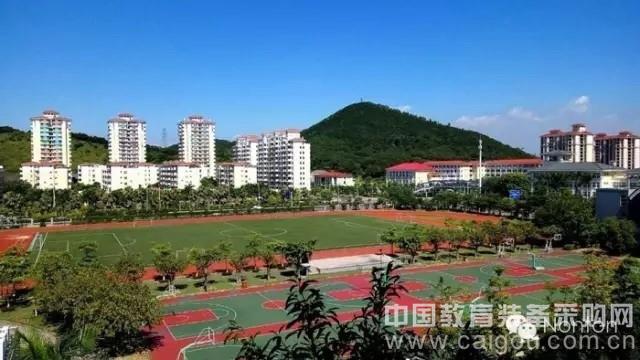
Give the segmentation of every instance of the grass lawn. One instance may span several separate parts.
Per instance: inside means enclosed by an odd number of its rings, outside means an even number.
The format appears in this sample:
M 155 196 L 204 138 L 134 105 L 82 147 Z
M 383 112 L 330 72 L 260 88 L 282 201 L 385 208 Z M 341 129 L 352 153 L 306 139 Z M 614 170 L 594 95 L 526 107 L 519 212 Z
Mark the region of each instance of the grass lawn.
M 79 255 L 78 246 L 85 241 L 97 242 L 100 259 L 103 263 L 112 263 L 125 253 L 141 253 L 144 262 L 150 265 L 152 256 L 150 250 L 155 244 L 170 243 L 179 255 L 194 247 L 205 248 L 214 246 L 223 241 L 229 241 L 235 249 L 242 249 L 256 234 L 268 239 L 287 241 L 318 239 L 317 248 L 322 249 L 379 244 L 379 234 L 393 225 L 391 221 L 361 216 L 314 216 L 301 218 L 248 221 L 218 222 L 172 226 L 163 226 L 136 228 L 121 228 L 110 230 L 63 232 L 54 232 L 46 234 L 43 252 L 52 251 L 67 251 L 74 255 Z

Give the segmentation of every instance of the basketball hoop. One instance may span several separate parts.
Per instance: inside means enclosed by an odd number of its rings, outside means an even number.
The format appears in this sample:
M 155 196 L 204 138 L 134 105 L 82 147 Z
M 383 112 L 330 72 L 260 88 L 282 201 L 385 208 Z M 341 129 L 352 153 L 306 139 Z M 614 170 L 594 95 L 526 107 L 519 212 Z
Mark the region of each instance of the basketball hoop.
M 215 334 L 215 330 L 209 327 L 200 331 L 200 332 L 193 342 L 192 342 L 181 349 L 178 354 L 177 360 L 189 360 L 186 354 L 187 350 L 207 347 L 216 345 Z

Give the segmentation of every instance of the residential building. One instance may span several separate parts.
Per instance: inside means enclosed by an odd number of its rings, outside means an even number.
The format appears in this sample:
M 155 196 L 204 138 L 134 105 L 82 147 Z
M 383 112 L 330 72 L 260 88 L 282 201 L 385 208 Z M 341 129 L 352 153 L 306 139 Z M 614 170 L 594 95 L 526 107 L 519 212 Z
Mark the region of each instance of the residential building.
M 258 148 L 260 141 L 260 137 L 253 135 L 247 135 L 238 137 L 233 147 L 233 158 L 235 162 L 242 162 L 250 164 L 254 166 L 258 166 Z
M 288 188 L 297 189 L 310 189 L 311 185 L 310 164 L 310 145 L 301 135 L 299 130 L 290 129 L 271 132 L 273 133 L 263 134 L 258 145 L 258 153 L 257 170 L 258 182 L 271 188 L 280 189 Z
M 144 163 L 116 162 L 118 163 L 109 163 L 103 175 L 104 187 L 111 191 L 126 188 L 144 188 L 158 183 L 158 166 L 154 164 Z
M 56 110 L 44 110 L 41 116 L 31 117 L 31 162 L 22 164 L 21 171 L 21 179 L 29 183 L 36 188 L 47 189 L 53 188 L 60 189 L 69 188 L 71 159 L 71 119 L 61 116 Z
M 217 175 L 216 177 L 220 185 L 230 186 L 237 188 L 250 184 L 257 184 L 257 170 L 256 166 L 245 162 L 225 162 L 219 164 L 217 168 Z
M 21 165 L 21 179 L 32 185 L 33 187 L 41 189 L 68 189 L 70 184 L 70 168 L 58 162 L 28 162 Z
M 216 161 L 215 152 L 215 124 L 214 122 L 199 115 L 192 115 L 185 119 L 179 123 L 179 148 L 180 160 L 183 162 L 197 164 L 207 168 L 208 172 L 207 176 L 215 176 L 215 165 Z
M 315 186 L 354 186 L 354 179 L 352 174 L 333 170 L 316 170 L 311 173 L 312 179 L 312 184 Z
M 431 173 L 433 172 L 433 166 L 423 162 L 405 162 L 386 168 L 386 181 L 389 182 L 406 185 L 411 185 L 415 186 L 429 182 Z
M 627 169 L 616 167 L 610 165 L 593 162 L 572 163 L 568 162 L 545 162 L 541 167 L 529 170 L 529 174 L 534 177 L 544 176 L 546 174 L 565 174 L 569 176 L 570 185 L 574 192 L 588 198 L 594 197 L 598 189 L 628 189 Z
M 595 161 L 597 162 L 627 169 L 633 169 L 640 168 L 640 137 L 637 136 L 627 131 L 623 131 L 613 135 L 608 135 L 604 133 L 598 133 L 595 137 Z
M 158 180 L 161 187 L 183 189 L 190 186 L 190 187 L 197 188 L 200 186 L 202 178 L 209 176 L 210 171 L 208 167 L 204 165 L 191 162 L 177 161 L 168 161 L 159 166 L 158 171 Z
M 55 163 L 60 164 L 68 167 L 71 166 L 71 119 L 61 116 L 56 110 L 44 110 L 42 115 L 31 118 L 31 162 Z
M 100 184 L 102 186 L 104 183 L 104 175 L 107 170 L 107 165 L 101 164 L 79 164 L 78 167 L 78 183 L 85 185 L 92 185 L 96 183 Z
M 135 118 L 133 114 L 127 113 L 119 113 L 117 117 L 109 120 L 108 125 L 109 157 L 109 162 L 114 163 L 142 163 L 146 162 L 146 125 L 145 121 Z
M 578 123 L 572 125 L 571 131 L 566 132 L 556 129 L 551 130 L 540 137 L 540 150 L 541 158 L 545 161 L 558 161 L 560 160 L 579 163 L 582 162 L 595 162 L 595 154 L 594 149 L 595 145 L 594 136 L 591 132 L 589 132 L 584 124 Z

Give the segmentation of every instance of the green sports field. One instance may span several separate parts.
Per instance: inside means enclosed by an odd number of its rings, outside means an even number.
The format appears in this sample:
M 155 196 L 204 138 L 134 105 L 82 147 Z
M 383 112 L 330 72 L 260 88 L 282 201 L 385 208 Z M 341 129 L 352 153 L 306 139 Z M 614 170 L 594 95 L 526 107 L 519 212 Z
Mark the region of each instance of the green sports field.
M 75 256 L 79 253 L 78 245 L 86 241 L 97 242 L 100 260 L 105 263 L 112 263 L 125 253 L 139 253 L 148 265 L 151 260 L 151 248 L 157 244 L 169 243 L 178 254 L 184 253 L 192 248 L 205 248 L 214 246 L 223 241 L 229 241 L 235 249 L 241 249 L 257 234 L 265 238 L 288 241 L 317 239 L 317 249 L 337 248 L 364 245 L 371 245 L 379 243 L 379 234 L 395 223 L 387 220 L 355 215 L 353 216 L 315 216 L 280 219 L 248 220 L 165 226 L 118 228 L 104 230 L 43 233 L 44 244 L 39 252 L 36 248 L 36 253 L 53 252 L 68 252 Z

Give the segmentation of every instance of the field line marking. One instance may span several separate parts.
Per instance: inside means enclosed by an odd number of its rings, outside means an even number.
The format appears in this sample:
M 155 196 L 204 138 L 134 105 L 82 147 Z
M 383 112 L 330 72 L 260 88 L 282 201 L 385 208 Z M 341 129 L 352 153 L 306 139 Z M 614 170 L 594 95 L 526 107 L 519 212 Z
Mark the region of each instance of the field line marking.
M 265 295 L 260 291 L 256 293 L 268 302 L 275 301 L 275 300 L 270 298 Z M 282 310 L 285 314 L 286 312 L 287 311 L 283 308 L 279 310 Z
M 39 248 L 38 253 L 34 262 L 34 267 L 38 262 L 39 258 L 44 248 L 45 243 L 49 233 L 47 231 L 44 236 L 41 244 Z
M 273 236 L 267 235 L 256 231 L 249 228 L 243 227 L 239 225 L 229 222 L 224 222 L 224 224 L 243 230 L 254 234 L 257 235 L 274 240 L 282 240 Z
M 111 234 L 113 237 L 115 239 L 122 249 L 124 253 L 124 255 L 127 255 L 128 253 L 125 247 L 118 237 L 115 233 L 111 233 Z

